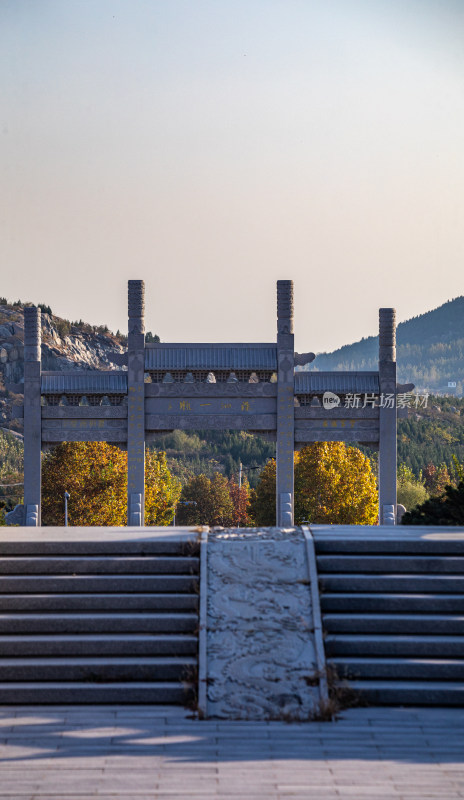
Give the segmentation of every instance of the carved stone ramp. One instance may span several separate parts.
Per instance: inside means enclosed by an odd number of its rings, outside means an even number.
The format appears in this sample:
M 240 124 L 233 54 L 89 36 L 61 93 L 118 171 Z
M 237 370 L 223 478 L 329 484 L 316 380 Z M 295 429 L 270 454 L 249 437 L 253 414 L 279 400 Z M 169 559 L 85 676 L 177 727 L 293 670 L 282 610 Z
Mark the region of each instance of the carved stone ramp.
M 464 530 L 459 528 L 409 527 L 393 528 L 362 526 L 314 526 L 310 527 L 314 537 L 320 583 L 322 616 L 327 660 L 333 664 L 339 679 L 346 679 L 367 703 L 391 705 L 464 705 Z
M 198 534 L 194 529 L 141 528 L 17 528 L 6 530 L 0 541 L 0 704 L 105 703 L 184 704 L 193 692 L 197 669 L 198 631 L 198 583 L 199 577 Z

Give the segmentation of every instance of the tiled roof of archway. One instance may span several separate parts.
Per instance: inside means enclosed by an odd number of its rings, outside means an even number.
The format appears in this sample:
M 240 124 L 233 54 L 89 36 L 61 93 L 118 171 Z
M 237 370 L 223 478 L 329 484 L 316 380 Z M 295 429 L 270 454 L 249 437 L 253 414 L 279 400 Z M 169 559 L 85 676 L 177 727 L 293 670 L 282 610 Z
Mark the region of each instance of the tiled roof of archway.
M 87 394 L 127 394 L 127 373 L 107 372 L 90 370 L 80 373 L 56 374 L 52 375 L 42 374 L 41 383 L 41 390 L 43 394 L 64 394 L 68 393 Z
M 294 387 L 296 395 L 303 394 L 322 393 L 326 391 L 331 391 L 335 393 L 379 393 L 379 377 L 378 372 L 359 371 L 347 372 L 336 372 L 302 371 L 295 374 Z
M 145 370 L 241 370 L 266 370 L 275 371 L 277 367 L 277 349 L 275 345 L 261 345 L 239 346 L 226 344 L 214 346 L 213 345 L 193 345 L 164 346 L 156 345 L 145 348 Z

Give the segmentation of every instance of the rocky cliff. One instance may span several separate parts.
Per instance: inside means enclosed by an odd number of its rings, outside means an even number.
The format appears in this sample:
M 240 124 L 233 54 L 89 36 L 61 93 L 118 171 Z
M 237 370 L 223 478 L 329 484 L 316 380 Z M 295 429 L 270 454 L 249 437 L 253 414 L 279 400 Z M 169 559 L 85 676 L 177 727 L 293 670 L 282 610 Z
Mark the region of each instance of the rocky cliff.
M 126 348 L 123 336 L 116 336 L 111 333 L 81 323 L 74 325 L 53 315 L 42 313 L 42 370 L 61 371 L 95 369 L 101 370 L 124 369 L 126 360 Z M 14 419 L 14 406 L 22 402 L 22 387 L 24 371 L 23 349 L 24 337 L 23 309 L 18 306 L 0 305 L 0 427 L 21 431 L 22 424 Z

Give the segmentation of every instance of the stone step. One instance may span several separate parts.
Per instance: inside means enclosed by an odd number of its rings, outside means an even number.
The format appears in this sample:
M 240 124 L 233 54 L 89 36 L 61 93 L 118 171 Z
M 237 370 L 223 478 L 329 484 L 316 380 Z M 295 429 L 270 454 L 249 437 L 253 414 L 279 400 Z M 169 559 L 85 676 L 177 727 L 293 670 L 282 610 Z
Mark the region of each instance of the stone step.
M 36 682 L 24 683 L 18 682 L 0 683 L 0 705 L 57 704 L 63 705 L 86 704 L 155 704 L 168 705 L 172 704 L 181 705 L 186 704 L 193 695 L 193 690 L 179 681 L 171 682 L 153 682 L 92 683 L 84 682 Z
M 350 682 L 351 688 L 370 705 L 406 705 L 419 706 L 423 705 L 444 706 L 464 706 L 464 683 L 460 682 L 422 681 L 378 681 L 356 680 Z
M 0 588 L 3 594 L 23 594 L 74 593 L 135 593 L 139 592 L 154 593 L 162 592 L 173 593 L 198 591 L 198 576 L 172 575 L 166 574 L 161 576 L 155 575 L 107 575 L 85 576 L 61 575 L 8 576 L 1 578 Z
M 25 613 L 9 614 L 0 614 L 0 634 L 29 634 L 52 633 L 56 634 L 99 633 L 194 633 L 198 625 L 198 615 L 193 613 L 156 613 L 144 612 L 142 613 L 121 613 L 57 614 L 53 613 L 41 614 L 29 614 Z
M 199 598 L 197 594 L 173 594 L 169 593 L 155 594 L 145 593 L 127 594 L 70 594 L 47 594 L 37 595 L 33 594 L 21 595 L 10 594 L 6 595 L 0 594 L 0 612 L 14 611 L 19 612 L 53 612 L 80 611 L 87 612 L 110 611 L 172 611 L 194 611 L 198 609 Z
M 67 528 L 64 534 L 62 528 L 49 528 L 38 531 L 10 528 L 7 536 L 2 539 L 2 555 L 9 556 L 20 555 L 24 556 L 29 555 L 37 556 L 42 555 L 58 556 L 91 555 L 171 555 L 175 554 L 187 556 L 197 555 L 199 534 L 195 531 L 180 533 L 155 531 L 145 528 L 143 533 L 138 529 L 125 533 L 109 528 L 94 529 L 86 528 Z
M 188 683 L 194 679 L 197 670 L 199 583 L 199 547 L 197 531 L 180 534 L 137 529 L 124 531 L 85 529 L 26 531 L 17 532 L 13 529 L 1 544 L 0 573 L 0 704 L 103 703 L 184 704 L 195 695 Z
M 320 598 L 322 612 L 368 613 L 373 612 L 385 613 L 390 612 L 417 613 L 443 613 L 447 612 L 464 613 L 464 595 L 452 594 L 423 594 L 393 593 L 389 594 L 359 593 L 341 593 L 322 594 Z
M 358 530 L 351 535 L 345 534 L 339 534 L 333 531 L 322 533 L 312 528 L 317 555 L 328 553 L 343 554 L 372 554 L 377 553 L 384 554 L 388 553 L 415 554 L 433 554 L 441 556 L 445 556 L 457 554 L 462 556 L 464 548 L 464 533 L 451 533 L 449 528 L 441 528 L 441 533 L 437 533 L 437 529 L 432 533 L 418 533 L 408 534 L 407 530 L 402 527 L 401 534 L 392 533 L 384 534 L 364 534 Z
M 320 576 L 329 573 L 346 573 L 353 574 L 357 573 L 374 574 L 381 573 L 385 575 L 405 573 L 409 574 L 420 575 L 424 573 L 437 575 L 448 574 L 460 575 L 464 574 L 464 556 L 451 556 L 421 554 L 411 555 L 394 555 L 381 553 L 377 555 L 368 554 L 318 555 L 317 560 L 317 567 Z
M 80 556 L 58 557 L 42 556 L 38 557 L 12 556 L 7 557 L 1 556 L 0 563 L 0 575 L 106 575 L 125 575 L 140 574 L 159 575 L 198 574 L 199 568 L 199 559 L 195 557 L 187 557 L 175 555 L 169 556 L 132 556 Z
M 324 614 L 323 619 L 323 628 L 330 633 L 343 633 L 408 634 L 434 635 L 464 635 L 464 616 L 454 615 L 410 614 Z
M 464 705 L 464 535 L 443 528 L 442 533 L 418 531 L 414 528 L 391 531 L 332 530 L 325 528 L 314 533 L 321 592 L 321 605 L 327 658 L 336 668 L 340 678 L 348 679 L 350 686 L 370 704 Z
M 406 592 L 417 593 L 453 593 L 464 594 L 464 576 L 444 575 L 431 574 L 418 576 L 414 574 L 393 574 L 389 575 L 379 574 L 372 575 L 366 574 L 332 574 L 320 574 L 320 583 L 321 591 L 331 593 L 339 592 L 348 593 L 358 593 L 362 592 L 373 593 L 402 593 Z
M 464 681 L 464 659 L 430 659 L 408 658 L 376 658 L 348 657 L 342 656 L 331 660 L 336 668 L 338 676 L 350 680 L 368 680 L 447 681 Z
M 0 683 L 29 681 L 42 682 L 57 681 L 102 682 L 106 683 L 117 682 L 144 682 L 179 681 L 193 674 L 197 659 L 188 656 L 180 657 L 125 657 L 73 657 L 53 658 L 49 657 L 17 658 L 0 658 Z
M 409 635 L 347 634 L 326 635 L 325 642 L 325 650 L 328 658 L 336 656 L 406 656 L 419 658 L 429 656 L 446 658 L 451 657 L 464 657 L 464 636 L 422 635 L 413 634 Z
M 154 634 L 150 635 L 126 633 L 127 634 L 77 634 L 39 635 L 29 634 L 5 636 L 0 636 L 0 649 L 1 657 L 56 656 L 149 656 L 162 655 L 167 656 L 196 655 L 198 642 L 197 636 L 189 634 Z

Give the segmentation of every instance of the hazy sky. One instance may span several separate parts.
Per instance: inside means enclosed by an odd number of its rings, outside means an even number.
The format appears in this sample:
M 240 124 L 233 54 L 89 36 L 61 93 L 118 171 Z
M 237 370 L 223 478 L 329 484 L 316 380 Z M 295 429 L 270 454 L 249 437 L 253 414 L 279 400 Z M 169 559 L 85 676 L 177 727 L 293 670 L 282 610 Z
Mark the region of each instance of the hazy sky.
M 272 341 L 275 337 L 275 281 L 280 278 L 295 280 L 296 346 L 300 351 L 330 349 L 376 332 L 378 307 L 394 305 L 403 320 L 464 293 L 464 0 L 21 0 L 0 0 L 0 230 L 2 275 L 0 295 L 50 304 L 58 315 L 127 330 L 127 279 L 145 278 L 147 327 L 167 341 Z

